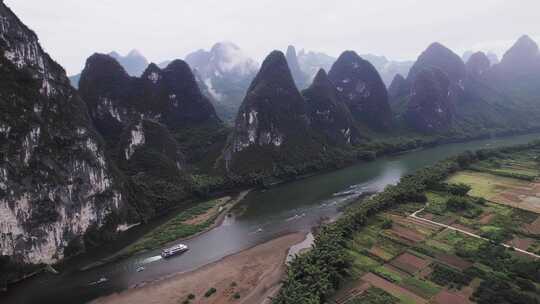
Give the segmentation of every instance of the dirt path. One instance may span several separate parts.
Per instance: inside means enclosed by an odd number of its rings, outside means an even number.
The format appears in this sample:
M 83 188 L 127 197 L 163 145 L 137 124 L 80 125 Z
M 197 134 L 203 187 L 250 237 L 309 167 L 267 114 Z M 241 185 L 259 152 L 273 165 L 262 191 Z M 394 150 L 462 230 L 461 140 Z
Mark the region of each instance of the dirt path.
M 423 211 L 424 211 L 425 207 L 421 209 L 416 211 L 410 215 L 410 217 L 436 225 L 437 225 L 444 228 L 462 233 L 472 237 L 484 240 L 488 242 L 492 242 L 490 240 L 479 235 L 448 225 L 425 219 L 421 217 L 417 216 L 417 214 Z M 511 246 L 507 244 L 501 243 L 497 244 L 507 248 L 514 248 L 514 250 L 534 258 L 540 259 L 540 255 L 535 254 L 531 252 L 514 247 Z
M 221 304 L 229 303 L 258 304 L 264 302 L 267 297 L 278 290 L 280 282 L 285 270 L 285 260 L 290 247 L 304 240 L 306 234 L 296 233 L 284 236 L 224 258 L 216 262 L 187 273 L 178 274 L 168 278 L 148 284 L 140 288 L 132 289 L 95 300 L 91 303 L 100 304 L 175 304 L 182 303 L 191 292 L 197 297 L 190 303 Z M 212 287 L 216 288 L 217 292 L 208 298 L 203 295 Z M 235 292 L 239 294 L 240 299 L 234 299 Z

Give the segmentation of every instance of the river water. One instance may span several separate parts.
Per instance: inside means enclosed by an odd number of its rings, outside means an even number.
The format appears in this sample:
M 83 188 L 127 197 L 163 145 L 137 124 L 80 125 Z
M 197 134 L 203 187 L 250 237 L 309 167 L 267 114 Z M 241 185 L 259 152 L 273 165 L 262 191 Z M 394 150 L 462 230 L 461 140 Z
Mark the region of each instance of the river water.
M 10 287 L 8 293 L 0 296 L 0 303 L 55 303 L 84 303 L 101 296 L 113 293 L 176 273 L 192 270 L 242 250 L 291 232 L 308 232 L 322 220 L 338 216 L 342 206 L 362 194 L 383 190 L 385 186 L 395 183 L 404 175 L 448 157 L 464 151 L 526 143 L 540 138 L 540 134 L 524 135 L 443 145 L 437 147 L 379 159 L 373 162 L 361 163 L 339 170 L 321 174 L 304 179 L 280 185 L 270 189 L 251 192 L 238 208 L 244 211 L 235 216 L 227 217 L 221 225 L 199 236 L 184 242 L 191 248 L 187 253 L 164 260 L 159 256 L 160 250 L 146 252 L 121 261 L 84 271 L 78 270 L 97 256 L 104 257 L 117 248 L 104 248 L 66 263 L 59 275 L 43 274 L 27 280 Z M 131 240 L 149 229 L 152 225 L 128 233 L 132 233 Z M 93 284 L 102 277 L 109 279 L 105 283 Z M 141 272 L 135 271 L 140 265 L 146 269 Z M 120 247 L 125 244 L 120 243 L 115 246 Z

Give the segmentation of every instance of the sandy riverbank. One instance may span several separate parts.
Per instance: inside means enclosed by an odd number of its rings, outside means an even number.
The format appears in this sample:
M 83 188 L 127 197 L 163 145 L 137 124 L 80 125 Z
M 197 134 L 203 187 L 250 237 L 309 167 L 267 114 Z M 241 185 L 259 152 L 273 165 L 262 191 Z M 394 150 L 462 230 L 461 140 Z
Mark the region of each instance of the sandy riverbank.
M 254 304 L 264 303 L 267 297 L 277 291 L 281 279 L 285 270 L 285 261 L 289 248 L 305 239 L 305 233 L 296 233 L 283 236 L 233 255 L 224 258 L 216 262 L 187 273 L 178 274 L 168 278 L 150 283 L 142 287 L 128 290 L 95 300 L 93 303 L 98 304 L 175 304 L 182 303 L 191 292 L 197 297 L 190 303 L 219 304 L 231 303 Z M 217 289 L 216 293 L 207 298 L 203 295 L 212 287 Z M 240 295 L 239 299 L 232 298 L 235 293 Z
M 225 208 L 220 211 L 218 215 L 210 226 L 201 231 L 187 237 L 175 239 L 168 243 L 169 244 L 175 243 L 192 239 L 197 237 L 221 225 L 231 209 L 235 207 L 239 203 L 253 190 L 249 189 L 241 192 L 234 198 L 228 198 L 226 203 L 221 205 Z M 106 264 L 111 263 L 118 260 L 124 259 L 135 254 L 145 251 L 145 250 L 138 251 L 134 252 L 130 252 L 129 248 L 137 243 L 137 241 L 132 244 L 113 254 L 105 258 L 93 262 L 80 268 L 79 270 L 84 271 L 105 265 Z M 212 215 L 211 213 L 199 215 L 196 220 L 198 220 L 211 217 Z M 168 244 L 164 244 L 164 246 Z

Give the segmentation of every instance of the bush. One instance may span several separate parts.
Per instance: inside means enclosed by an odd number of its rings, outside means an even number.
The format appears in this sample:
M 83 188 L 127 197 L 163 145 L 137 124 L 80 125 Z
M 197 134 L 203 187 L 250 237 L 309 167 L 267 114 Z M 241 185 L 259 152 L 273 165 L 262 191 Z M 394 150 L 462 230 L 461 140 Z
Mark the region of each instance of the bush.
M 391 229 L 393 224 L 392 220 L 388 219 L 385 219 L 382 224 L 382 228 L 385 229 Z
M 237 293 L 234 293 L 233 298 L 236 299 L 240 299 L 240 297 L 241 297 L 239 292 L 235 292 Z
M 469 185 L 461 183 L 457 184 L 452 184 L 448 185 L 447 189 L 449 193 L 453 194 L 451 195 L 461 196 L 465 196 L 471 189 L 471 187 Z
M 190 301 L 191 300 L 195 299 L 196 296 L 194 294 L 190 293 L 187 297 Z
M 535 292 L 536 290 L 536 285 L 530 281 L 529 280 L 518 277 L 514 279 L 516 284 L 521 290 L 526 291 L 530 291 Z
M 508 283 L 495 278 L 488 278 L 487 280 L 483 281 L 474 293 L 473 298 L 477 303 L 482 304 L 505 303 L 528 304 L 537 304 L 538 301 L 535 297 L 515 289 Z
M 463 211 L 472 207 L 470 203 L 467 198 L 458 196 L 452 196 L 447 200 L 446 205 L 448 210 L 455 212 Z
M 213 294 L 217 292 L 217 290 L 213 287 L 209 289 L 204 295 L 205 297 L 209 297 L 213 295 Z
M 473 277 L 469 273 L 465 272 L 461 273 L 453 269 L 436 263 L 434 269 L 430 276 L 430 280 L 431 280 L 439 285 L 444 286 L 451 284 L 456 284 L 458 288 L 469 284 Z

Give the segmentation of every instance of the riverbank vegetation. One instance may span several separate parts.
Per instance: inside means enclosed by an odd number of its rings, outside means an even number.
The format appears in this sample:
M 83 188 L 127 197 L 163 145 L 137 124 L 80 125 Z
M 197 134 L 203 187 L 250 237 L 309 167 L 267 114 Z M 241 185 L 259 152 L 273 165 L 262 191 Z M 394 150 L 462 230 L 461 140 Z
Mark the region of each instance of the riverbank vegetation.
M 189 237 L 208 229 L 216 220 L 219 215 L 226 210 L 228 210 L 227 205 L 231 203 L 231 197 L 225 197 L 198 204 L 193 207 L 181 212 L 173 218 L 142 237 L 140 240 L 129 246 L 123 251 L 123 255 L 130 255 L 145 250 L 150 250 L 158 248 L 163 245 L 176 240 Z
M 413 299 L 415 303 L 443 302 L 466 303 L 469 297 L 478 303 L 538 303 L 538 296 L 540 261 L 515 251 L 512 246 L 506 248 L 496 243 L 513 240 L 531 232 L 539 219 L 538 215 L 531 212 L 512 208 L 469 195 L 462 181 L 457 185 L 452 186 L 454 174 L 464 170 L 471 170 L 471 166 L 493 161 L 498 162 L 508 158 L 516 159 L 526 154 L 537 160 L 540 141 L 530 144 L 498 149 L 464 153 L 402 178 L 397 185 L 388 187 L 381 193 L 352 207 L 336 222 L 323 226 L 316 236 L 312 250 L 299 255 L 291 261 L 281 290 L 273 300 L 273 304 L 296 303 L 323 303 L 331 299 L 339 301 L 341 295 L 350 300 L 352 295 L 341 289 L 357 282 L 383 289 L 403 303 L 408 303 Z M 490 241 L 449 230 L 437 225 L 429 224 L 431 220 L 436 222 L 441 221 L 446 225 L 455 223 L 464 230 L 471 229 Z M 428 208 L 418 215 L 430 221 L 407 217 L 411 213 L 409 205 L 416 207 L 427 204 Z M 539 242 L 540 235 L 528 234 L 533 243 Z M 364 293 L 359 292 L 357 303 L 369 303 L 362 300 Z M 354 293 L 363 288 L 350 288 Z M 393 225 L 386 224 L 389 219 Z

